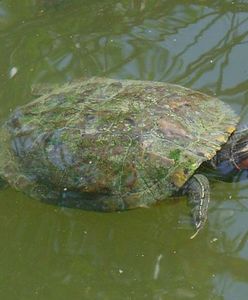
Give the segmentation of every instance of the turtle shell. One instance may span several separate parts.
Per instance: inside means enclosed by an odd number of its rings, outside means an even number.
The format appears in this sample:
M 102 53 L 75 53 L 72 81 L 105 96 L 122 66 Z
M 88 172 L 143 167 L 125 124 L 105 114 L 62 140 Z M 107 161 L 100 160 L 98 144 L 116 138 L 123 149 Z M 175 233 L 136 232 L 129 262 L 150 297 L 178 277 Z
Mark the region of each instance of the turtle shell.
M 172 84 L 157 82 L 107 79 L 103 78 L 93 78 L 70 83 L 54 89 L 46 89 L 43 95 L 28 104 L 16 109 L 1 127 L 0 164 L 0 175 L 14 187 L 42 200 L 68 206 L 108 211 L 147 206 L 165 199 L 179 189 L 195 171 L 201 163 L 212 158 L 235 129 L 239 119 L 229 106 L 217 99 L 196 91 Z

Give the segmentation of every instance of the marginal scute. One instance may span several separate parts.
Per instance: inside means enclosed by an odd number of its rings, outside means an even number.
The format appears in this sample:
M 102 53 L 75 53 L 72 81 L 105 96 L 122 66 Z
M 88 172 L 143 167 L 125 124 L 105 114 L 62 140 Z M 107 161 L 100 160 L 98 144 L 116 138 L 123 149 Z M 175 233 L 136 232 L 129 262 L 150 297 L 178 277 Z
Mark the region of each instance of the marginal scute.
M 175 186 L 180 188 L 185 182 L 187 180 L 187 176 L 185 175 L 184 170 L 179 168 L 180 169 L 175 170 L 175 171 L 172 176 L 172 178 L 171 176 L 172 182 Z
M 168 197 L 184 185 L 201 163 L 213 157 L 235 129 L 239 119 L 229 106 L 218 99 L 177 85 L 159 82 L 120 80 L 93 77 L 87 80 L 80 80 L 52 88 L 48 87 L 35 91 L 40 97 L 26 105 L 16 109 L 0 129 L 0 177 L 11 185 L 31 196 L 56 203 L 88 209 L 95 209 L 107 211 L 149 206 Z
M 234 132 L 236 128 L 235 126 L 228 126 L 230 127 L 226 128 L 226 132 L 230 134 Z
M 220 135 L 216 137 L 216 139 L 218 142 L 225 143 L 226 141 L 226 137 L 224 135 Z

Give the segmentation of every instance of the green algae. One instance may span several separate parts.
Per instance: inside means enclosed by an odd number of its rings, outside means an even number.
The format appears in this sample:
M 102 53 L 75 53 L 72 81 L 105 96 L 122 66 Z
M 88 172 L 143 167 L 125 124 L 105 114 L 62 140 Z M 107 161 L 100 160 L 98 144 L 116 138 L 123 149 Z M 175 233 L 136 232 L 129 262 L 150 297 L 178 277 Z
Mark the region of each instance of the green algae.
M 169 156 L 169 158 L 175 160 L 177 163 L 180 159 L 181 154 L 181 150 L 180 149 L 177 149 L 170 151 Z

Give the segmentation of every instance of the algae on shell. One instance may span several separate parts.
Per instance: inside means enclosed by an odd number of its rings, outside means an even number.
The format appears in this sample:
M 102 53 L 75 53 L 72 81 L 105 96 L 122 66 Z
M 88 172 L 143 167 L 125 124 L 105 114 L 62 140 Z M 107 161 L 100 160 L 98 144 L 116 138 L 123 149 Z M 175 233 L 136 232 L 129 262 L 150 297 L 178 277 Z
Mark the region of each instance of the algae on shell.
M 201 163 L 213 157 L 235 128 L 239 119 L 231 109 L 219 99 L 176 85 L 159 82 L 108 79 L 104 78 L 91 78 L 70 83 L 54 89 L 45 89 L 37 99 L 15 110 L 1 128 L 0 165 L 0 176 L 16 188 L 45 201 L 58 202 L 63 205 L 102 210 L 118 210 L 150 205 L 158 201 L 162 201 L 179 189 L 195 171 Z

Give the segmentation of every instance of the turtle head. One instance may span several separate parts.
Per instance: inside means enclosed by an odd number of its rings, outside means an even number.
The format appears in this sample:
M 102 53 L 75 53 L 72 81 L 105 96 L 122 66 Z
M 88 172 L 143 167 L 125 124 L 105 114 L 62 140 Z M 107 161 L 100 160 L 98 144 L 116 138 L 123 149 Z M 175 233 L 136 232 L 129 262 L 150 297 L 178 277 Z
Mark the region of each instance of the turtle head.
M 231 159 L 237 169 L 241 170 L 244 169 L 248 169 L 248 124 L 245 126 L 243 126 L 237 129 L 233 135 L 231 139 Z

